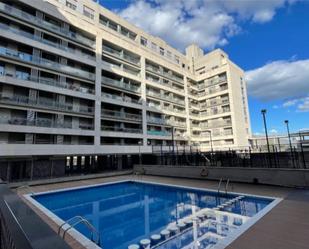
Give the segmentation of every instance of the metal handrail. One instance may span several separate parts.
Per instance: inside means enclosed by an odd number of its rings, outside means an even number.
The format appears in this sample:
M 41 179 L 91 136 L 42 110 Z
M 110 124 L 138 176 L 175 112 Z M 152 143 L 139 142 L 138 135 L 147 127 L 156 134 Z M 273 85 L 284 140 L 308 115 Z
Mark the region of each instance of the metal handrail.
M 101 239 L 100 234 L 90 222 L 81 216 L 74 216 L 62 224 L 61 225 L 58 229 L 58 235 L 60 235 L 61 229 L 62 227 L 63 229 L 64 225 L 69 225 L 69 227 L 65 229 L 63 233 L 62 238 L 65 239 L 65 236 L 68 231 L 73 228 L 77 225 L 81 223 L 82 223 L 90 230 L 91 234 L 91 241 L 95 242 L 96 244 L 100 246 L 101 242 Z M 97 239 L 97 241 L 95 241 L 93 236 L 95 232 Z M 78 219 L 72 224 L 69 223 L 73 221 L 75 221 L 74 220 Z
M 225 193 L 227 194 L 228 187 L 229 185 L 230 179 L 227 179 L 227 181 L 225 187 Z
M 223 178 L 220 178 L 220 179 L 217 190 L 218 194 L 220 193 L 221 183 L 222 185 Z

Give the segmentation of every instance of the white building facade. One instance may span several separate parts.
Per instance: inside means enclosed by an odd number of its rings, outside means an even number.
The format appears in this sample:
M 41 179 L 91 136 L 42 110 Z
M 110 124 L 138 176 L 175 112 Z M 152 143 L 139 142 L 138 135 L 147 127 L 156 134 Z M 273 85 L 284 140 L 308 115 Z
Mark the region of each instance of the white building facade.
M 30 0 L 4 1 L 0 0 L 0 157 L 89 155 L 150 153 L 152 146 L 170 146 L 173 139 L 177 146 L 198 145 L 201 150 L 222 149 L 249 146 L 248 140 L 251 132 L 244 73 L 239 67 L 229 60 L 228 55 L 219 49 L 206 54 L 196 45 L 189 46 L 184 54 L 175 49 L 159 38 L 149 35 L 93 1 L 87 0 L 50 0 L 42 1 Z

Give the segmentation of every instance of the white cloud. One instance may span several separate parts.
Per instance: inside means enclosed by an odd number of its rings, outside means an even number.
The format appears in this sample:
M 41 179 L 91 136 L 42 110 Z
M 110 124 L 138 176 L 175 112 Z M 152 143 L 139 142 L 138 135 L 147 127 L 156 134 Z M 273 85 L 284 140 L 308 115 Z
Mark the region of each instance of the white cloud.
M 309 112 L 309 97 L 308 97 L 301 99 L 300 102 L 297 107 L 298 111 L 303 112 Z
M 309 59 L 307 60 L 302 60 L 294 61 L 284 60 L 271 62 L 259 68 L 252 70 L 246 72 L 246 78 L 248 86 L 248 91 L 250 95 L 264 101 L 288 99 L 290 100 L 285 103 L 285 107 L 290 106 L 296 104 L 295 99 L 301 99 L 307 96 L 309 89 Z M 298 107 L 305 109 L 306 105 Z
M 272 134 L 277 134 L 279 132 L 275 129 L 271 129 L 270 132 Z
M 163 0 L 135 0 L 130 3 L 128 7 L 117 12 L 123 17 L 151 34 L 162 38 L 177 48 L 182 50 L 188 45 L 195 42 L 205 49 L 212 49 L 216 46 L 222 46 L 228 43 L 228 38 L 237 35 L 241 30 L 238 20 L 248 20 L 254 22 L 262 23 L 270 21 L 274 16 L 277 9 L 293 3 L 299 0 L 247 0 L 243 1 L 235 0 Z
M 289 107 L 297 105 L 295 104 L 300 100 L 296 99 L 292 99 L 294 100 L 289 100 L 284 102 L 282 105 L 284 107 Z

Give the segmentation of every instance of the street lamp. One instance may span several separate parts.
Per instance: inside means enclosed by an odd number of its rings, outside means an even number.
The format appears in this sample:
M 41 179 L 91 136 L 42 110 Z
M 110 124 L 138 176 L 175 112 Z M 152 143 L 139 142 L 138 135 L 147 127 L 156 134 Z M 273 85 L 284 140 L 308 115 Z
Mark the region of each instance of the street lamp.
M 289 142 L 289 144 L 291 152 L 293 167 L 295 167 L 294 160 L 293 151 L 292 146 L 290 133 L 289 126 L 289 120 L 285 120 L 284 123 L 286 124 L 288 136 Z
M 138 141 L 139 149 L 139 165 L 141 166 L 142 165 L 141 152 L 141 145 L 144 143 L 140 140 Z
M 266 113 L 266 109 L 262 109 L 261 112 L 263 116 L 264 126 L 266 138 L 268 153 L 270 153 L 270 149 L 269 145 L 268 134 L 267 130 L 266 117 L 265 118 Z

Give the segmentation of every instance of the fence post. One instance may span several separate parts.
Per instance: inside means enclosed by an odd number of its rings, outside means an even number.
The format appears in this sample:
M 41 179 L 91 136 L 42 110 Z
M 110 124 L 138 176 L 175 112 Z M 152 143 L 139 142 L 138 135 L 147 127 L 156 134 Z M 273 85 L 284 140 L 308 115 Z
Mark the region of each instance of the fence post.
M 306 169 L 307 167 L 306 168 L 306 163 L 303 149 L 302 142 L 300 141 L 301 152 L 303 164 L 303 168 Z

